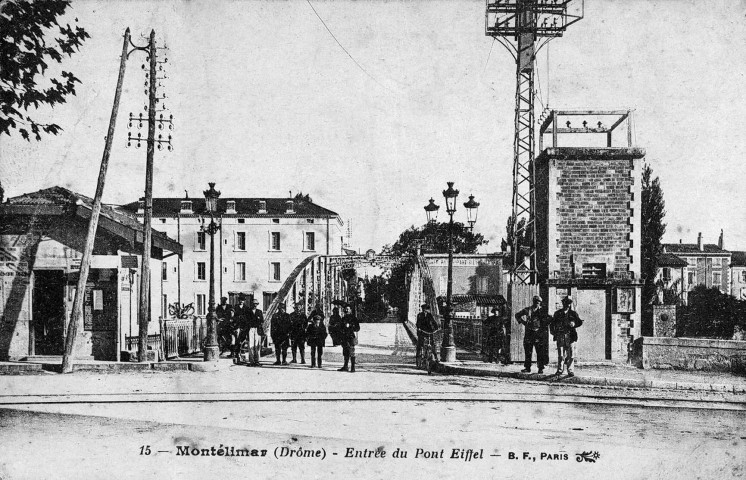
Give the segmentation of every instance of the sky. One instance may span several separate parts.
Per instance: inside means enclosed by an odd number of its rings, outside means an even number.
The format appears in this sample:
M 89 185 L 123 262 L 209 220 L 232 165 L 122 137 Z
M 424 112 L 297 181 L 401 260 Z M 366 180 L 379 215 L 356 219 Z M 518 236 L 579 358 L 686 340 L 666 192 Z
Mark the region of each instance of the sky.
M 173 152 L 155 151 L 154 196 L 200 196 L 212 180 L 225 197 L 282 197 L 302 191 L 351 223 L 353 246 L 363 251 L 394 242 L 403 229 L 426 222 L 423 208 L 431 196 L 444 208 L 442 192 L 450 180 L 461 193 L 459 207 L 472 193 L 481 204 L 475 230 L 490 241 L 483 251 L 498 251 L 511 207 L 515 63 L 506 50 L 484 34 L 484 1 L 207 1 L 80 1 L 74 1 L 66 19 L 85 28 L 92 37 L 61 67 L 75 73 L 82 82 L 66 104 L 37 112 L 37 117 L 60 124 L 65 131 L 37 142 L 21 140 L 20 135 L 0 137 L 0 177 L 8 197 L 58 185 L 93 197 L 114 93 L 124 30 L 130 26 L 136 45 L 153 29 L 165 56 L 164 103 L 175 120 Z M 634 139 L 661 180 L 666 204 L 667 242 L 694 242 L 701 231 L 706 243 L 715 243 L 721 228 L 725 230 L 725 248 L 746 250 L 746 161 L 746 102 L 743 91 L 746 69 L 746 1 L 646 0 L 588 0 L 584 18 L 538 53 L 537 114 L 544 107 L 563 109 L 634 109 Z M 145 111 L 144 54 L 134 51 L 129 60 L 103 201 L 117 205 L 137 200 L 144 192 L 145 148 L 126 148 L 129 116 Z M 467 212 L 461 207 L 453 219 L 465 222 Z

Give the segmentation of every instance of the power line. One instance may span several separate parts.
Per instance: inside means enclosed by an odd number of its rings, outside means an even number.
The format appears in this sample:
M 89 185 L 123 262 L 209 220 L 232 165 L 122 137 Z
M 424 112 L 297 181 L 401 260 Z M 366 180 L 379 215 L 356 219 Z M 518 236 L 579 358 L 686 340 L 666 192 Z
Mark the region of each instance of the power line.
M 365 69 L 350 53 L 340 42 L 321 17 L 311 3 L 310 0 L 306 0 L 308 4 L 322 24 L 328 32 L 338 45 L 347 55 L 363 73 L 367 76 L 377 84 L 383 88 L 388 89 L 385 85 L 382 84 Z

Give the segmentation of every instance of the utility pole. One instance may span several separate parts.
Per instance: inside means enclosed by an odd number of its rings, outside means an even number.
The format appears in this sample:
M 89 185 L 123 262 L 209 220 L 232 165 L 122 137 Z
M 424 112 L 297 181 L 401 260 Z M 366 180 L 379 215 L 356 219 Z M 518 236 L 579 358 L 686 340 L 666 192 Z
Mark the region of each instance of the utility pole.
M 62 362 L 62 373 L 72 373 L 77 338 L 82 315 L 83 305 L 90 264 L 101 207 L 102 198 L 114 134 L 126 65 L 128 43 L 130 42 L 130 31 L 128 27 L 124 35 L 123 48 L 121 56 L 119 72 L 113 105 L 100 168 L 97 185 L 92 207 L 92 211 L 81 263 L 78 282 L 70 320 L 65 341 L 65 349 Z
M 156 146 L 160 149 L 164 143 L 168 145 L 168 151 L 172 150 L 170 133 L 166 141 L 160 133 L 157 139 L 155 135 L 156 123 L 161 130 L 164 124 L 168 124 L 170 129 L 173 129 L 172 116 L 165 120 L 162 113 L 156 120 L 156 103 L 166 97 L 158 98 L 156 92 L 158 81 L 157 73 L 158 67 L 155 31 L 151 30 L 148 45 L 141 47 L 135 46 L 131 53 L 137 50 L 145 51 L 149 60 L 149 72 L 147 76 L 148 93 L 147 120 L 140 114 L 137 118 L 130 114 L 130 128 L 135 121 L 141 128 L 143 120 L 147 122 L 148 132 L 146 143 L 146 175 L 145 179 L 142 262 L 140 274 L 139 304 L 138 313 L 139 336 L 138 341 L 138 360 L 142 362 L 146 360 L 151 297 L 150 286 L 150 262 L 152 247 L 152 196 L 154 155 Z M 136 138 L 128 133 L 128 147 L 132 141 L 137 141 L 138 149 L 142 140 L 139 132 Z
M 513 245 L 512 283 L 525 284 L 535 284 L 537 268 L 535 214 L 535 169 L 534 165 L 535 151 L 534 70 L 536 53 L 552 39 L 562 36 L 567 27 L 582 19 L 584 15 L 584 0 L 487 0 L 485 24 L 485 33 L 501 43 L 511 54 L 516 62 L 516 83 L 514 129 L 512 211 L 513 228 L 513 238 L 527 237 L 528 245 Z M 522 256 L 520 247 L 528 247 L 529 270 L 519 269 L 519 260 Z M 567 8 L 572 2 L 576 8 L 571 13 Z M 525 224 L 520 225 L 520 218 L 526 218 Z

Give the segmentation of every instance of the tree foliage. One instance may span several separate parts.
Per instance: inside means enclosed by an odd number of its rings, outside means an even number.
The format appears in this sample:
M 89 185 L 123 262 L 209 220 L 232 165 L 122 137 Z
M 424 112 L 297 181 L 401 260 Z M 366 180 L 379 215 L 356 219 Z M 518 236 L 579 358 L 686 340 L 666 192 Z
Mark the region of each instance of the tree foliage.
M 514 232 L 515 216 L 511 214 L 506 221 L 506 235 L 501 242 L 501 251 L 505 252 L 510 251 L 517 251 L 517 257 L 519 266 L 527 254 L 522 247 L 531 247 L 532 235 L 531 227 L 525 228 L 526 222 L 526 218 L 522 217 L 518 220 L 517 231 L 517 236 Z M 512 256 L 508 256 L 505 260 L 507 262 L 506 266 L 512 265 Z
M 700 284 L 688 293 L 688 306 L 679 308 L 677 314 L 676 336 L 681 337 L 698 337 L 722 339 L 732 339 L 736 326 L 741 330 L 746 330 L 746 301 L 739 300 L 729 295 L 720 292 L 718 288 L 708 288 Z
M 312 197 L 308 194 L 303 194 L 301 191 L 294 196 L 294 200 L 303 201 L 311 203 L 313 203 Z
M 663 221 L 666 214 L 662 188 L 658 177 L 653 178 L 652 168 L 646 163 L 643 168 L 642 177 L 641 219 L 642 223 L 641 232 L 642 275 L 644 280 L 643 295 L 643 305 L 649 304 L 654 300 L 656 293 L 656 286 L 654 282 L 657 269 L 657 258 L 662 250 L 661 242 L 667 226 Z
M 65 56 L 71 57 L 89 36 L 82 27 L 59 24 L 60 19 L 70 4 L 70 0 L 8 0 L 0 2 L 0 66 L 0 132 L 10 136 L 14 129 L 25 139 L 29 141 L 32 135 L 38 142 L 42 132 L 56 135 L 62 128 L 57 124 L 40 122 L 32 118 L 28 111 L 45 105 L 53 107 L 66 102 L 67 96 L 76 94 L 75 84 L 81 82 L 72 73 L 64 70 L 46 79 L 47 85 L 41 85 L 51 63 L 62 63 Z

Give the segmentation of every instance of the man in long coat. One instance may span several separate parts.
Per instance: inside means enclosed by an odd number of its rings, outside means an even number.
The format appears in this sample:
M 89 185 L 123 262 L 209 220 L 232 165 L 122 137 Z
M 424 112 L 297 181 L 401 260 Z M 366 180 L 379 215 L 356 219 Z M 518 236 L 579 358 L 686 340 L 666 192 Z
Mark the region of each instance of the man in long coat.
M 525 356 L 523 373 L 530 373 L 531 369 L 533 351 L 535 350 L 537 359 L 538 373 L 542 374 L 545 364 L 549 362 L 545 357 L 547 330 L 548 325 L 547 316 L 542 307 L 543 300 L 540 296 L 535 295 L 532 301 L 532 305 L 521 310 L 515 316 L 517 322 L 525 326 L 524 333 L 524 343 Z
M 344 360 L 344 366 L 338 370 L 343 371 L 355 372 L 355 368 L 356 356 L 355 347 L 358 343 L 358 338 L 357 333 L 360 329 L 359 322 L 349 306 L 345 306 L 345 311 L 340 330 L 340 336 L 342 344 Z M 348 362 L 350 366 L 348 371 Z
M 299 302 L 296 306 L 295 310 L 290 316 L 290 341 L 292 356 L 291 363 L 297 363 L 297 353 L 299 350 L 301 362 L 301 364 L 306 364 L 305 355 L 306 331 L 308 324 L 308 320 L 303 310 L 302 306 Z
M 238 303 L 233 310 L 234 316 L 234 328 L 233 335 L 235 340 L 232 344 L 232 355 L 234 363 L 238 362 L 241 343 L 246 340 L 249 326 L 250 309 L 245 303 L 245 297 L 239 295 Z
M 261 352 L 261 345 L 265 335 L 264 328 L 264 321 L 263 312 L 256 308 L 259 303 L 257 300 L 253 300 L 251 309 L 248 316 L 248 326 L 247 339 L 249 343 L 249 364 L 253 366 L 261 366 L 260 360 Z
M 275 351 L 276 361 L 273 365 L 287 365 L 287 351 L 290 337 L 291 327 L 291 320 L 290 315 L 286 313 L 286 308 L 284 303 L 278 304 L 278 312 L 272 318 L 270 332 Z

